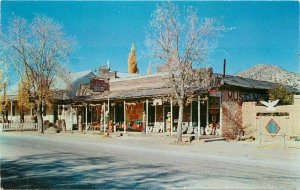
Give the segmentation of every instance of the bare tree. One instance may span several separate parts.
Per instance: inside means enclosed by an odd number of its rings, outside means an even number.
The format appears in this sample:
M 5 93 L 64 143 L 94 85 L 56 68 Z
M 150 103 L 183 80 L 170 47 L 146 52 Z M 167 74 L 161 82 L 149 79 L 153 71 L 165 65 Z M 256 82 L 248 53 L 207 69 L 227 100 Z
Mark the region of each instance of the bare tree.
M 1 41 L 5 48 L 5 55 L 9 63 L 13 64 L 15 69 L 21 80 L 29 81 L 28 90 L 35 106 L 38 122 L 39 130 L 42 134 L 44 132 L 42 112 L 45 105 L 50 105 L 53 97 L 53 91 L 54 79 L 55 77 L 67 74 L 62 64 L 67 61 L 72 50 L 73 44 L 72 40 L 65 37 L 61 25 L 57 23 L 52 19 L 46 16 L 36 15 L 32 22 L 30 23 L 23 18 L 15 17 L 10 21 L 7 34 L 1 35 Z
M 160 68 L 164 71 L 169 73 L 168 85 L 172 91 L 172 96 L 179 106 L 179 112 L 177 136 L 177 141 L 182 142 L 182 132 L 183 110 L 188 101 L 187 101 L 193 90 L 202 87 L 206 87 L 210 84 L 212 75 L 212 69 L 200 69 L 206 66 L 208 54 L 215 48 L 215 37 L 219 35 L 223 29 L 224 30 L 222 26 L 217 26 L 214 19 L 206 19 L 199 21 L 196 11 L 192 8 L 187 9 L 184 17 L 180 17 L 179 10 L 174 4 L 169 2 L 170 3 L 164 3 L 156 9 L 152 16 L 152 20 L 150 22 L 150 29 L 146 41 L 146 46 L 148 46 L 152 57 L 158 64 L 164 64 Z
M 6 112 L 8 108 L 7 109 L 8 104 L 7 89 L 8 80 L 7 77 L 7 65 L 5 61 L 3 59 L 1 55 L 0 62 L 0 68 L 1 66 L 0 75 L 0 115 L 2 115 L 2 122 L 4 123 L 6 119 L 5 118 L 5 112 Z

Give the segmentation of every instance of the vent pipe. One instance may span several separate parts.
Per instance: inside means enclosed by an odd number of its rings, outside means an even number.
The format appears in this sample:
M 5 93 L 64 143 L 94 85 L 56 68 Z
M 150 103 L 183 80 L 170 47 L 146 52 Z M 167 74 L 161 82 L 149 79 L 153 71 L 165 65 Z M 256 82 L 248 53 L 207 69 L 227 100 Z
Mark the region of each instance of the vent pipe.
M 224 59 L 223 68 L 223 78 L 225 78 L 226 72 L 226 59 Z

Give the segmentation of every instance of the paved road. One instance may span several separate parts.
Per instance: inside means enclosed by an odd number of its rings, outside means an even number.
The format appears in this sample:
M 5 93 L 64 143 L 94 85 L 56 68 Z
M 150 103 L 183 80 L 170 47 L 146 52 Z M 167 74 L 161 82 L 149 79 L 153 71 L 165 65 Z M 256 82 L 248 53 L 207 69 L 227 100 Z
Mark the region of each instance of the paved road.
M 43 188 L 66 189 L 82 188 L 89 189 L 99 188 L 130 189 L 136 188 L 151 189 L 191 188 L 240 189 L 267 189 L 300 189 L 300 172 L 298 154 L 282 151 L 266 151 L 253 149 L 249 144 L 249 151 L 245 150 L 248 146 L 236 146 L 242 152 L 250 152 L 250 154 L 232 154 L 230 150 L 235 149 L 236 145 L 223 142 L 208 144 L 176 145 L 170 144 L 168 140 L 160 140 L 145 137 L 144 139 L 127 137 L 113 138 L 104 138 L 97 135 L 89 136 L 65 134 L 57 135 L 52 134 L 39 135 L 31 133 L 0 133 L 1 177 L 1 185 L 4 189 L 13 188 L 39 189 Z M 207 150 L 209 146 L 219 147 L 219 152 L 214 151 L 210 154 Z M 274 154 L 276 158 L 263 157 L 267 154 Z M 259 157 L 252 155 L 262 153 Z M 285 159 L 284 153 L 289 154 Z

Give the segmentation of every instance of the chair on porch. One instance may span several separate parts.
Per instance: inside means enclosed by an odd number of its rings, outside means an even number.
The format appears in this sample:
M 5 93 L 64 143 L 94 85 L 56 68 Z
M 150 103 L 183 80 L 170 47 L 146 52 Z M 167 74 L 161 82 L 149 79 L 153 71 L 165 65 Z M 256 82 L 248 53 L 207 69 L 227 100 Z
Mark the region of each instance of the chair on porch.
M 101 127 L 100 123 L 96 122 L 93 122 L 90 129 L 93 130 L 100 130 Z

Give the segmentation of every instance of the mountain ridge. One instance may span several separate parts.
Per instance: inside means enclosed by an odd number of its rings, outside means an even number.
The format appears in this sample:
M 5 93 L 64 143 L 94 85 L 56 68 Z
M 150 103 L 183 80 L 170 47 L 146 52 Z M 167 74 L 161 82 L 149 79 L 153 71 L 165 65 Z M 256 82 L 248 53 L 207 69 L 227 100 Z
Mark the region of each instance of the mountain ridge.
M 278 83 L 295 87 L 295 88 L 300 89 L 300 74 L 288 71 L 276 65 L 270 64 L 258 64 L 245 70 L 239 72 L 234 75 L 237 76 L 249 78 L 257 80 L 259 80 L 271 82 Z

